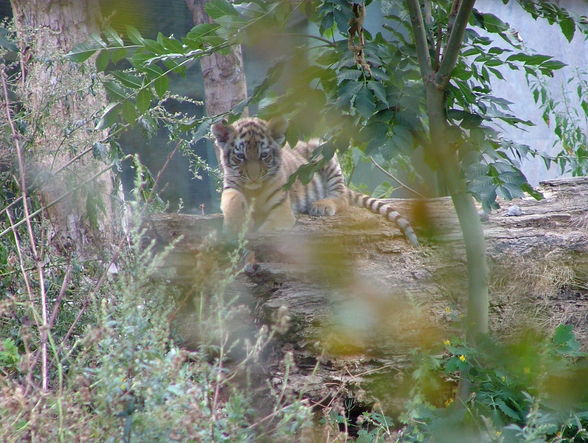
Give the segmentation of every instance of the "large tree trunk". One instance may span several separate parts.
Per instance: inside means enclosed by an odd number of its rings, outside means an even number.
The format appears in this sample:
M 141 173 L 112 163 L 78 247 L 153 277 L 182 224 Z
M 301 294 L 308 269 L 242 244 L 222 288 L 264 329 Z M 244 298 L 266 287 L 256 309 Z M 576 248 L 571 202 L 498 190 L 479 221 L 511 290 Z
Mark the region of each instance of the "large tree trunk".
M 365 380 L 380 377 L 393 402 L 406 393 L 401 383 L 410 383 L 410 375 L 405 371 L 414 349 L 441 349 L 443 340 L 461 334 L 456 322 L 463 315 L 467 291 L 466 254 L 456 214 L 449 197 L 427 200 L 423 209 L 429 216 L 432 239 L 419 249 L 411 248 L 395 226 L 364 210 L 354 208 L 346 214 L 330 217 L 301 216 L 292 231 L 265 235 L 251 235 L 247 247 L 255 253 L 258 263 L 241 274 L 231 288 L 231 295 L 239 295 L 242 303 L 249 304 L 255 323 L 273 324 L 280 318 L 289 317 L 288 328 L 283 328 L 267 357 L 266 368 L 272 383 L 280 384 L 284 375 L 281 358 L 285 351 L 293 351 L 295 366 L 289 369 L 288 387 L 303 392 L 313 400 L 354 397 L 354 388 L 366 388 Z M 540 201 L 528 198 L 504 204 L 505 208 L 515 204 L 519 207 L 493 212 L 484 223 L 489 259 L 492 263 L 490 327 L 494 337 L 510 336 L 528 328 L 552 328 L 561 323 L 572 324 L 584 347 L 588 343 L 588 178 L 547 181 L 541 185 L 546 198 Z M 201 254 L 202 239 L 222 225 L 222 217 L 165 214 L 153 217 L 148 223 L 150 237 L 163 246 L 182 238 L 164 264 L 163 277 L 193 294 L 196 271 L 203 268 L 209 282 L 213 278 L 206 260 L 213 260 L 210 249 Z M 409 215 L 413 201 L 392 199 L 401 214 Z M 194 330 L 199 323 L 191 321 L 189 329 Z M 238 332 L 246 329 L 233 323 Z
M 247 89 L 241 48 L 238 44 L 230 49 L 230 53 L 226 56 L 216 53 L 199 59 L 204 83 L 205 103 L 207 115 L 213 116 L 230 111 L 233 107 L 247 98 Z M 186 0 L 186 4 L 192 13 L 194 24 L 210 23 L 211 21 L 204 9 L 207 0 Z
M 83 255 L 95 255 L 96 247 L 110 244 L 114 233 L 112 200 L 113 179 L 104 162 L 94 158 L 93 152 L 99 152 L 107 133 L 93 129 L 106 100 L 105 93 L 94 77 L 93 59 L 81 66 L 67 61 L 64 55 L 76 45 L 88 39 L 91 33 L 98 33 L 101 16 L 98 0 L 11 0 L 21 52 L 21 85 L 18 91 L 19 99 L 30 116 L 30 124 L 23 137 L 27 163 L 26 168 L 28 184 L 38 190 L 43 206 L 50 205 L 65 194 L 69 196 L 46 210 L 54 230 L 53 243 L 60 247 L 74 250 Z M 88 179 L 98 174 L 94 180 Z M 97 173 L 106 169 L 104 174 Z

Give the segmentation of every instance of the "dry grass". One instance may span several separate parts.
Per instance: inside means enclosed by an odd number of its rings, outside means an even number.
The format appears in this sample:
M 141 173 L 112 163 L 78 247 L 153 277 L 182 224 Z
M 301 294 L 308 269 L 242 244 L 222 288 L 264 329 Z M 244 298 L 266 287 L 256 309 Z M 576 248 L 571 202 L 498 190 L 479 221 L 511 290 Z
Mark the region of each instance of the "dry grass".
M 570 267 L 554 258 L 538 259 L 532 259 L 516 257 L 509 257 L 508 259 L 493 265 L 491 273 L 490 290 L 491 330 L 504 337 L 509 337 L 525 329 L 532 329 L 543 332 L 552 330 L 559 324 L 568 323 L 570 318 L 569 312 L 561 312 L 553 307 L 563 290 L 574 283 L 574 272 Z

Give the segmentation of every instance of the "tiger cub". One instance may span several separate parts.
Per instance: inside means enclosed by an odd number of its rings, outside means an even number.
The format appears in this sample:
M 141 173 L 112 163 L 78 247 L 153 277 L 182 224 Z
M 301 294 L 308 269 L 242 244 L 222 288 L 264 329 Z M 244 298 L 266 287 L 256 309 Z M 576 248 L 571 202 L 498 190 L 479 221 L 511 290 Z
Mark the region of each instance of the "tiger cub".
M 349 205 L 367 208 L 372 212 L 382 215 L 397 224 L 411 244 L 418 246 L 418 240 L 409 222 L 385 202 L 351 190 L 345 186 L 340 165 L 335 157 L 329 160 L 321 170 L 316 173 L 306 186 L 297 179 L 287 192 L 283 188 L 289 177 L 302 165 L 307 163 L 312 153 L 319 145 L 317 138 L 307 143 L 299 141 L 293 149 L 283 145 L 288 124 L 282 117 L 268 121 L 257 118 L 243 118 L 230 125 L 225 120 L 212 125 L 212 133 L 221 152 L 221 163 L 224 177 L 221 204 L 226 230 L 233 234 L 242 231 L 250 210 L 252 229 L 260 231 L 269 231 L 290 228 L 295 224 L 295 213 L 307 213 L 313 215 L 333 215 Z

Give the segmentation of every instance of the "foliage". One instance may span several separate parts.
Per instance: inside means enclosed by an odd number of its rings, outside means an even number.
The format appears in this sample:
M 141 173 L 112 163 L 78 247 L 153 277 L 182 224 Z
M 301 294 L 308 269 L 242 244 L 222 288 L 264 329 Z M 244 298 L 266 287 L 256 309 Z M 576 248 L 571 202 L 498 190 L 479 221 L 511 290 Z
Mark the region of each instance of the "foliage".
M 553 97 L 548 94 L 545 83 L 539 78 L 530 79 L 530 86 L 535 102 L 543 109 L 543 120 L 549 126 L 553 126 L 553 130 L 557 138 L 553 145 L 560 144 L 562 149 L 552 161 L 558 164 L 562 173 L 569 171 L 576 176 L 586 175 L 588 172 L 586 162 L 588 154 L 588 144 L 586 128 L 588 121 L 588 102 L 586 98 L 588 94 L 588 72 L 579 70 L 575 75 L 568 78 L 562 87 L 560 99 Z M 576 106 L 575 102 L 579 102 L 580 106 Z
M 293 441 L 309 421 L 310 410 L 304 402 L 271 391 L 261 410 L 253 387 L 232 383 L 238 371 L 248 371 L 274 332 L 263 329 L 236 368 L 226 356 L 239 345 L 227 338 L 237 309 L 224 295 L 224 288 L 237 273 L 242 245 L 228 254 L 207 243 L 189 299 L 202 340 L 194 353 L 183 350 L 170 337 L 169 317 L 182 302 L 156 269 L 167 251 L 156 253 L 137 227 L 154 200 L 152 189 L 158 183 L 137 163 L 133 229 L 114 257 L 90 263 L 46 247 L 39 265 L 30 254 L 31 246 L 50 235 L 43 217 L 35 218 L 32 237 L 13 223 L 24 216 L 18 188 L 11 174 L 2 174 L 0 199 L 2 214 L 0 245 L 0 289 L 6 294 L 0 307 L 0 407 L 2 440 L 135 440 Z M 162 123 L 180 149 L 207 134 L 214 117 L 195 119 L 167 111 L 167 100 L 185 100 L 170 91 L 170 74 L 184 75 L 187 65 L 200 57 L 240 42 L 252 45 L 282 31 L 294 15 L 303 12 L 319 29 L 276 62 L 246 102 L 239 104 L 227 117 L 235 119 L 246 105 L 256 106 L 262 118 L 280 114 L 290 118 L 289 141 L 315 134 L 326 140 L 320 150 L 327 158 L 350 145 L 384 165 L 406 161 L 416 148 L 430 153 L 436 142 L 429 139 L 424 110 L 424 95 L 405 9 L 393 1 L 380 2 L 385 18 L 384 30 L 373 34 L 363 29 L 365 46 L 350 51 L 349 22 L 355 20 L 350 1 L 284 2 L 210 0 L 206 10 L 216 23 L 196 26 L 183 38 L 161 35 L 149 40 L 129 26 L 124 37 L 109 29 L 70 52 L 69 59 L 81 62 L 96 54 L 96 65 L 111 101 L 96 120 L 96 129 L 110 129 L 110 141 L 127 126 L 137 124 L 152 133 Z M 549 341 L 531 335 L 518 343 L 486 343 L 474 349 L 454 339 L 441 356 L 425 355 L 415 374 L 414 402 L 405 415 L 404 441 L 419 441 L 452 429 L 491 441 L 537 440 L 578 441 L 586 437 L 586 398 L 575 395 L 574 386 L 586 379 L 580 352 L 569 327 L 561 326 Z M 511 113 L 508 101 L 492 95 L 490 79 L 502 77 L 502 69 L 521 69 L 529 76 L 535 99 L 558 124 L 566 152 L 551 161 L 578 174 L 585 169 L 585 139 L 541 86 L 541 79 L 564 66 L 549 55 L 529 54 L 516 38 L 516 32 L 494 15 L 475 12 L 446 99 L 446 114 L 457 141 L 455 147 L 471 191 L 488 209 L 499 195 L 510 199 L 525 191 L 535 195 L 518 168 L 518 161 L 526 155 L 543 155 L 528 147 L 502 139 L 493 123 L 529 126 Z M 534 16 L 556 21 L 569 41 L 578 30 L 586 31 L 581 22 L 549 2 L 521 2 Z M 356 441 L 375 441 L 393 436 L 393 422 L 381 412 L 363 413 Z M 464 408 L 443 407 L 453 396 L 433 398 L 431 394 L 453 385 L 460 373 L 475 387 Z M 431 40 L 448 29 L 448 1 L 434 2 L 429 30 Z M 484 33 L 497 34 L 509 47 L 493 46 Z M 319 159 L 298 173 L 305 180 L 316 170 Z M 39 320 L 47 310 L 56 316 L 45 325 Z M 350 427 L 349 418 L 335 414 L 336 423 Z M 20 129 L 31 123 L 22 115 L 16 117 Z M 580 80 L 577 95 L 585 96 L 586 84 Z M 425 176 L 425 165 L 419 165 L 414 177 Z M 68 143 L 71 128 L 63 128 L 64 143 Z M 437 168 L 433 155 L 427 158 L 429 168 Z M 93 150 L 99 156 L 105 147 L 99 144 Z M 2 132 L 2 141 L 12 137 Z
M 221 51 L 230 45 L 241 42 L 254 46 L 264 39 L 280 37 L 293 14 L 301 12 L 318 27 L 318 33 L 310 35 L 291 51 L 284 53 L 246 103 L 239 104 L 230 115 L 237 116 L 245 105 L 259 104 L 259 116 L 285 115 L 291 122 L 287 140 L 294 142 L 301 137 L 320 136 L 325 142 L 320 150 L 328 159 L 337 148 L 342 151 L 354 145 L 383 165 L 400 155 L 410 155 L 414 148 L 434 149 L 435 141 L 428 139 L 428 124 L 424 118 L 424 95 L 406 10 L 396 2 L 382 1 L 380 7 L 385 18 L 384 29 L 373 34 L 363 29 L 365 44 L 361 49 L 367 68 L 359 62 L 350 47 L 349 30 L 352 17 L 351 1 L 289 2 L 265 2 L 261 0 L 233 4 L 225 0 L 214 0 L 207 3 L 207 11 L 216 23 L 197 25 L 184 38 L 165 37 L 160 33 L 155 40 L 143 38 L 135 28 L 128 28 L 125 38 L 132 46 L 110 29 L 71 52 L 70 58 L 81 61 L 98 52 L 97 68 L 104 71 L 110 61 L 115 64 L 126 58 L 131 63 L 132 69 L 111 69 L 105 83 L 113 101 L 102 116 L 101 127 L 116 125 L 118 115 L 127 121 L 152 126 L 158 117 L 147 112 L 151 105 L 166 96 L 169 86 L 168 75 L 173 72 L 184 74 L 186 64 L 213 51 Z M 503 79 L 504 69 L 522 70 L 531 78 L 542 79 L 565 65 L 548 55 L 530 53 L 518 39 L 516 31 L 492 14 L 474 11 L 457 65 L 453 73 L 446 101 L 446 111 L 470 190 L 486 209 L 494 207 L 497 195 L 510 200 L 527 192 L 539 199 L 519 169 L 519 160 L 529 155 L 541 156 L 547 164 L 557 161 L 563 170 L 581 171 L 585 162 L 583 141 L 572 135 L 577 128 L 556 125 L 556 131 L 563 132 L 574 146 L 564 145 L 565 154 L 554 159 L 525 145 L 506 140 L 495 128 L 498 122 L 520 127 L 534 124 L 514 116 L 508 100 L 492 95 L 491 78 Z M 585 25 L 560 8 L 544 2 L 522 2 L 523 7 L 533 15 L 558 23 L 569 40 L 577 28 L 586 33 Z M 447 37 L 450 1 L 433 2 L 427 31 L 430 41 Z M 211 119 L 186 121 L 179 118 L 175 126 L 189 131 L 193 140 L 206 136 Z M 316 162 L 297 172 L 304 182 L 320 164 Z M 490 33 L 500 37 L 507 46 L 497 46 L 486 36 Z M 426 160 L 433 169 L 437 167 L 434 156 L 429 155 Z M 548 99 L 543 89 L 541 97 L 547 113 Z M 569 115 L 561 118 L 568 122 L 574 121 Z
M 310 410 L 304 402 L 283 394 L 279 395 L 263 386 L 236 382 L 237 374 L 247 377 L 274 333 L 266 328 L 248 337 L 228 336 L 237 301 L 224 299 L 224 287 L 232 281 L 239 268 L 243 245 L 220 250 L 204 245 L 202 250 L 215 252 L 199 259 L 201 281 L 195 278 L 188 299 L 201 300 L 200 318 L 203 335 L 192 351 L 184 350 L 174 339 L 170 321 L 183 301 L 161 273 L 161 263 L 172 246 L 157 252 L 145 237 L 142 225 L 146 214 L 162 208 L 154 194 L 160 176 L 152 177 L 135 157 L 135 192 L 126 207 L 126 231 L 118 244 L 94 258 L 82 257 L 51 242 L 52 229 L 31 189 L 21 190 L 16 168 L 0 169 L 0 408 L 2 441 L 190 441 L 252 441 L 258 438 L 290 440 L 306 426 Z M 41 128 L 40 121 L 16 105 L 9 112 L 3 107 L 1 121 L 8 113 L 19 134 L 13 134 L 9 125 L 0 125 L 0 139 L 13 149 L 14 140 L 32 126 Z M 13 65 L 1 72 L 3 84 L 13 92 L 20 82 Z M 64 122 L 59 132 L 65 146 L 78 147 L 77 133 Z M 107 155 L 105 141 L 99 145 L 83 145 L 81 149 L 99 156 Z M 149 111 L 165 122 L 169 116 L 161 100 Z M 40 98 L 49 101 L 72 84 L 60 84 Z M 232 361 L 229 350 L 246 349 L 243 358 Z M 110 127 L 112 138 L 129 123 L 120 122 Z M 95 121 L 101 129 L 105 127 L 103 118 Z M 74 158 L 70 166 L 76 169 L 79 160 Z M 39 179 L 34 185 L 44 186 L 48 183 Z M 261 391 L 265 397 L 264 402 L 257 401 Z M 101 116 L 109 119 L 107 109 Z M 94 93 L 91 89 L 76 93 Z
M 206 298 L 207 304 L 200 312 L 200 322 L 211 319 L 201 331 L 212 331 L 201 337 L 202 346 L 193 353 L 179 348 L 171 338 L 169 318 L 177 311 L 177 295 L 166 283 L 165 276 L 159 276 L 162 261 L 173 245 L 157 253 L 138 227 L 145 203 L 136 198 L 132 212 L 135 218 L 128 248 L 118 251 L 117 272 L 104 281 L 76 262 L 66 303 L 57 293 L 67 275 L 48 269 L 42 270 L 49 288 L 46 298 L 52 301 L 51 308 L 61 310 L 49 327 L 49 391 L 44 391 L 36 386 L 44 376 L 32 357 L 39 354 L 44 338 L 40 324 L 26 320 L 28 316 L 39 317 L 42 301 L 37 298 L 38 282 L 25 289 L 22 278 L 15 278 L 7 289 L 9 297 L 5 299 L 0 336 L 5 337 L 0 348 L 0 370 L 5 377 L 0 378 L 0 414 L 3 418 L 2 440 L 12 441 L 30 438 L 43 440 L 160 441 L 251 441 L 260 436 L 279 439 L 290 439 L 302 430 L 310 411 L 303 402 L 281 395 L 265 393 L 276 402 L 264 402 L 265 408 L 256 408 L 254 386 L 240 386 L 231 381 L 237 371 L 248 372 L 273 334 L 264 329 L 254 336 L 254 344 L 236 366 L 226 359 L 231 349 L 245 346 L 243 337 L 229 337 L 222 333 L 230 328 L 235 307 L 223 297 L 223 288 L 234 278 L 241 251 L 233 251 L 229 260 L 208 255 L 209 263 L 199 262 L 208 272 L 197 275 L 207 281 L 194 280 L 195 298 Z M 22 245 L 9 244 L 4 237 L 1 242 L 11 256 L 23 253 Z M 45 260 L 60 260 L 54 251 L 46 253 Z M 222 277 L 209 282 L 212 269 Z M 109 269 L 109 262 L 96 267 Z M 76 310 L 82 316 L 74 319 Z
M 585 390 L 577 388 L 585 385 L 586 370 L 584 360 L 588 354 L 579 351 L 579 344 L 575 338 L 570 325 L 560 325 L 549 338 L 543 337 L 532 331 L 522 334 L 518 339 L 503 343 L 488 340 L 476 348 L 469 347 L 460 340 L 445 340 L 445 353 L 438 355 L 423 355 L 420 364 L 413 374 L 415 386 L 412 392 L 412 405 L 404 416 L 407 425 L 401 441 L 427 441 L 435 435 L 437 441 L 453 441 L 457 438 L 484 441 L 563 441 L 576 442 L 583 441 L 588 435 L 588 398 Z M 453 394 L 446 390 L 447 382 L 452 386 L 459 374 L 471 384 L 471 394 L 463 406 L 453 404 Z

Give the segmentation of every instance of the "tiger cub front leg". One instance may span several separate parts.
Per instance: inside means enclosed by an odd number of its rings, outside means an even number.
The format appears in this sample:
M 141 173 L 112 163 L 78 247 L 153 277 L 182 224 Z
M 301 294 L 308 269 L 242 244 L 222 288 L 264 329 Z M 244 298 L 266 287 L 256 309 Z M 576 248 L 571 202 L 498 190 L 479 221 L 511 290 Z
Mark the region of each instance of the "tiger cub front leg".
M 282 202 L 271 210 L 264 221 L 260 226 L 258 230 L 260 232 L 268 232 L 278 230 L 289 229 L 294 225 L 296 220 L 291 207 L 289 196 L 286 196 Z
M 232 188 L 224 189 L 221 196 L 221 208 L 224 218 L 224 231 L 231 235 L 235 236 L 242 232 L 248 230 L 247 221 L 248 213 L 248 205 L 245 196 L 239 191 Z
M 309 214 L 315 216 L 330 216 L 334 215 L 344 209 L 347 205 L 344 199 L 340 198 L 327 198 L 319 200 L 312 203 L 309 210 Z

